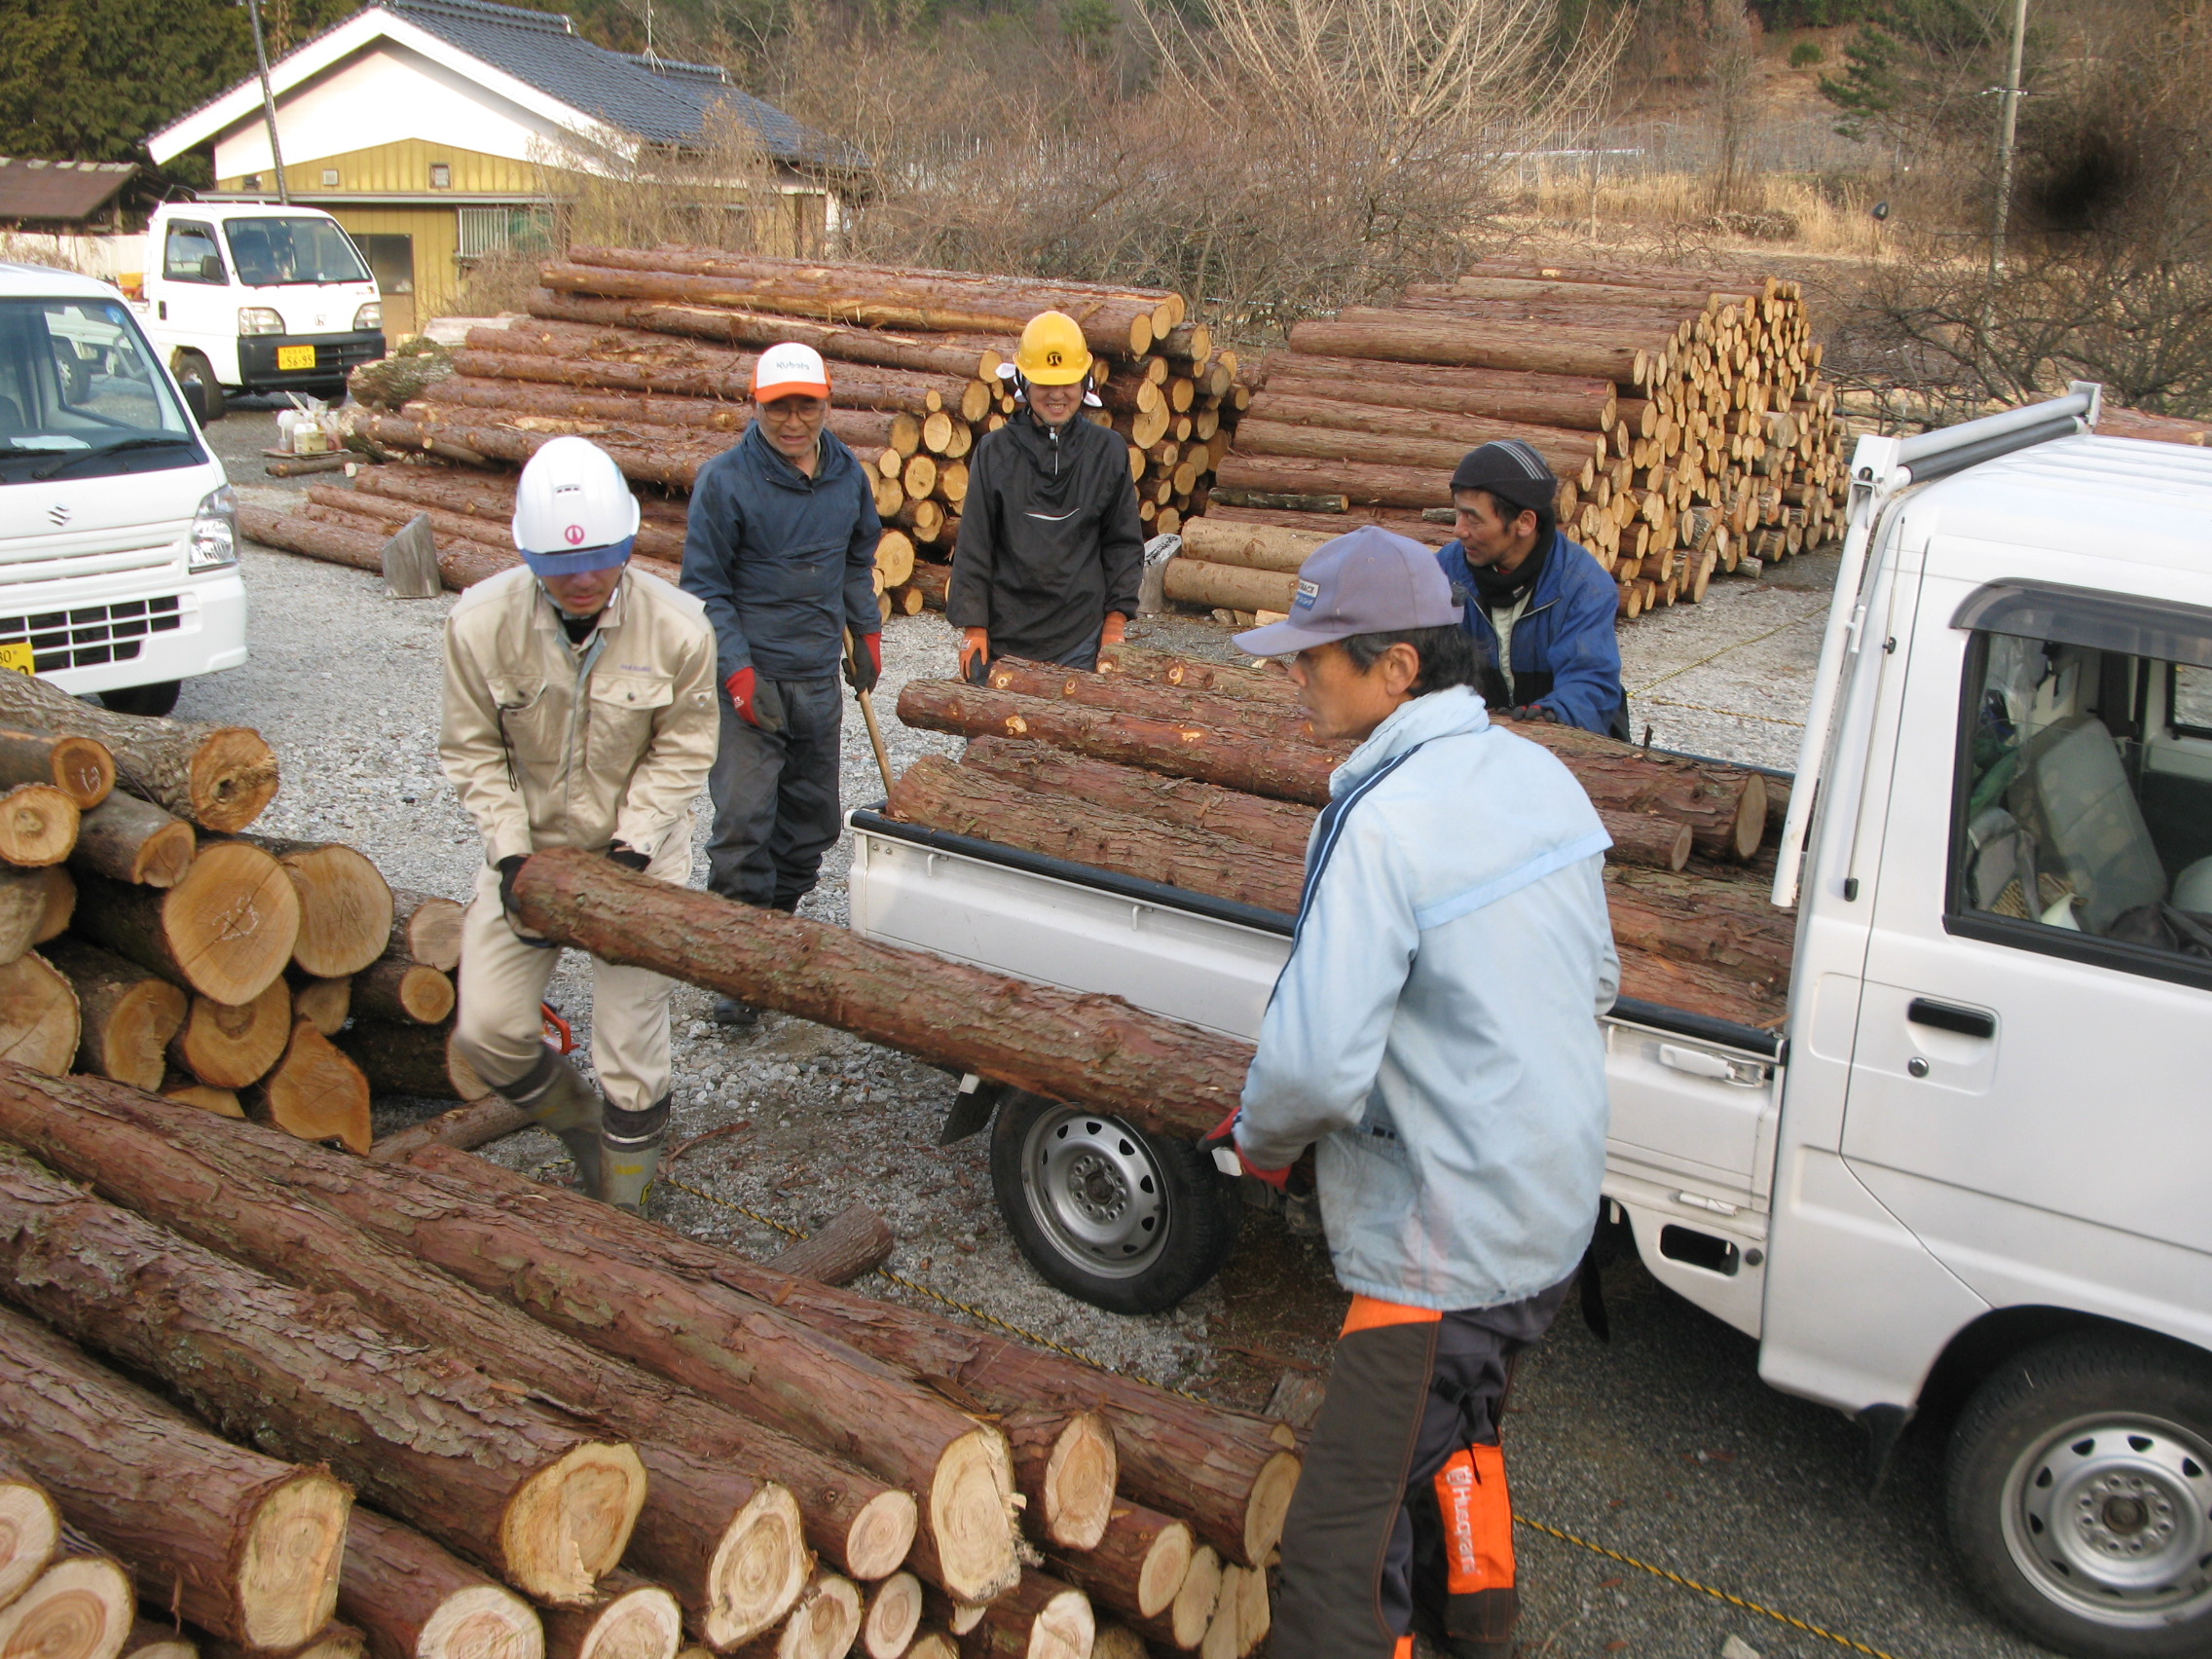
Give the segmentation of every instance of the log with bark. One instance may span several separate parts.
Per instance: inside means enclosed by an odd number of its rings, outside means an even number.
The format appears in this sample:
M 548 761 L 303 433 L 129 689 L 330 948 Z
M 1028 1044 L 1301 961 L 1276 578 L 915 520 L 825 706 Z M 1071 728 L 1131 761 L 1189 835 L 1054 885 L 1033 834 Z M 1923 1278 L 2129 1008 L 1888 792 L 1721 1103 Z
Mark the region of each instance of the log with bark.
M 755 1639 L 736 1650 L 745 1659 L 845 1659 L 860 1632 L 864 1619 L 863 1599 L 857 1585 L 835 1573 L 818 1572 L 807 1586 L 798 1603 L 779 1630 Z
M 597 298 L 540 288 L 532 293 L 528 306 L 533 318 L 629 328 L 738 346 L 765 347 L 787 341 L 808 345 L 832 360 L 974 378 L 983 373 L 985 348 L 979 338 L 904 333 L 683 302 Z
M 898 778 L 889 795 L 890 815 L 929 828 L 978 838 L 1270 909 L 1295 911 L 1303 877 L 1303 861 L 1234 840 L 1216 832 L 1097 808 L 1071 813 L 1064 798 L 1040 794 L 1020 784 L 935 756 L 923 756 Z
M 1535 449 L 1560 479 L 1588 489 L 1605 459 L 1605 440 L 1596 434 L 1456 417 L 1365 408 L 1327 400 L 1270 395 L 1236 425 L 1234 452 L 1244 457 L 1307 458 L 1324 461 L 1435 469 L 1448 482 L 1460 458 L 1483 442 L 1516 440 Z
M 966 1659 L 1088 1659 L 1094 1635 L 1094 1618 L 1088 1598 L 1076 1587 L 1035 1569 L 1024 1569 L 1018 1586 L 984 1607 L 974 1628 L 960 1636 L 960 1649 Z
M 1051 1552 L 1051 1570 L 1089 1595 L 1095 1603 L 1127 1616 L 1150 1620 L 1168 1612 L 1189 1572 L 1196 1546 L 1188 1525 L 1155 1510 L 1122 1500 L 1114 1503 L 1109 1521 L 1098 1544 L 1084 1553 Z
M 418 1262 L 398 1235 L 361 1227 L 326 1200 L 331 1191 L 357 1191 L 359 1167 L 313 1149 L 296 1149 L 256 1128 L 226 1129 L 152 1101 L 79 1081 L 37 1094 L 0 1081 L 0 1125 L 106 1195 L 222 1253 L 313 1290 L 347 1295 L 392 1328 L 468 1355 L 490 1373 L 540 1390 L 633 1439 L 651 1480 L 631 1542 L 631 1561 L 674 1588 L 718 1646 L 747 1638 L 788 1609 L 806 1574 L 802 1525 L 840 1559 L 876 1577 L 895 1568 L 913 1533 L 913 1501 L 538 1323 Z M 385 1184 L 399 1215 L 422 1179 L 402 1173 Z M 792 1490 L 760 1470 L 789 1470 L 806 1498 L 805 1515 Z
M 912 1645 L 919 1631 L 924 1603 L 923 1588 L 919 1580 L 909 1573 L 896 1573 L 872 1588 L 868 1594 L 860 1637 L 861 1650 L 870 1659 L 901 1659 Z
M 18 783 L 0 793 L 0 860 L 20 868 L 37 868 L 58 864 L 67 858 L 77 838 L 81 813 L 70 793 L 50 782 Z
M 1100 1414 L 1041 1408 L 1008 1415 L 1003 1421 L 1014 1455 L 1017 1481 L 1025 1501 L 1024 1515 L 1030 1533 L 1043 1542 L 1077 1551 L 1095 1549 L 1105 1534 L 1113 1509 L 1119 1464 L 1115 1438 L 1108 1420 Z
M 1185 526 L 1183 550 L 1177 559 L 1295 574 L 1311 553 L 1330 539 L 1329 535 L 1202 517 Z M 1223 667 L 1222 673 L 1237 672 Z
M 602 1599 L 587 1607 L 548 1609 L 542 1618 L 546 1659 L 674 1659 L 682 1641 L 682 1616 L 677 1600 L 666 1588 L 619 1571 L 604 1581 Z
M 247 728 L 120 714 L 93 708 L 39 679 L 18 674 L 0 685 L 0 716 L 12 726 L 93 739 L 111 752 L 120 787 L 205 829 L 226 832 L 245 829 L 275 796 L 278 782 L 276 756 L 259 734 Z
M 1142 1502 L 1177 1515 L 1239 1562 L 1263 1562 L 1274 1544 L 1301 1466 L 1272 1424 L 916 1309 L 790 1276 L 725 1250 L 707 1246 L 555 1189 L 541 1188 L 479 1159 L 430 1148 L 415 1156 L 416 1165 L 467 1188 L 500 1194 L 585 1232 L 608 1251 L 636 1252 L 640 1259 L 686 1278 L 707 1278 L 780 1308 L 915 1376 L 943 1380 L 964 1397 L 1007 1417 L 1049 1410 L 1073 1418 L 1095 1410 L 1114 1426 L 1120 1489 Z M 1243 1056 L 1233 1065 L 1239 1080 L 1251 1051 L 1244 1045 L 1223 1044 Z M 919 973 L 888 981 L 913 988 Z
M 779 1272 L 830 1285 L 845 1285 L 883 1265 L 897 1244 L 896 1236 L 886 1222 L 865 1203 L 851 1204 L 811 1235 L 781 1251 L 771 1262 Z M 448 1136 L 440 1144 L 458 1144 Z
M 188 989 L 227 1004 L 248 1003 L 276 980 L 291 958 L 299 931 L 300 903 L 295 886 L 272 856 L 243 842 L 220 841 L 203 847 L 180 882 L 166 891 L 123 883 L 87 871 L 79 871 L 80 895 L 74 926 L 79 933 Z
M 329 1620 L 336 1602 L 351 1493 L 325 1470 L 283 1462 L 220 1438 L 166 1402 L 115 1374 L 38 1322 L 0 1308 L 0 1421 L 15 1456 L 75 1525 L 131 1567 L 149 1601 L 176 1610 L 203 1629 L 275 1652 L 297 1648 Z
M 451 974 L 459 966 L 465 906 L 452 900 L 409 890 L 393 890 L 394 915 L 384 953 Z
M 454 1025 L 426 1027 L 412 1023 L 394 1024 L 363 1019 L 353 1021 L 338 1044 L 367 1078 L 372 1095 L 395 1094 L 474 1102 L 489 1096 L 490 1088 L 454 1048 Z
M 136 1620 L 136 1608 L 130 1576 L 122 1564 L 73 1530 L 65 1528 L 47 1568 L 14 1600 L 0 1608 L 0 1654 L 33 1656 L 37 1659 L 117 1659 Z
M 165 810 L 129 793 L 116 793 L 82 816 L 77 840 L 69 859 L 72 866 L 118 881 L 165 889 L 172 887 L 186 874 L 197 853 L 197 839 L 191 827 Z
M 58 1544 L 61 1520 L 53 1499 L 25 1466 L 0 1447 L 0 1607 L 10 1603 L 43 1572 Z
M 224 1089 L 241 1089 L 261 1080 L 276 1065 L 290 1044 L 295 1021 L 291 987 L 280 977 L 255 998 L 240 1004 L 222 1004 L 203 996 L 192 997 L 188 1011 L 167 1047 L 167 1059 L 204 1084 Z
M 454 1012 L 456 997 L 454 981 L 447 974 L 412 961 L 387 956 L 356 974 L 352 981 L 352 1002 L 363 1016 L 380 1020 L 434 1025 L 444 1022 Z
M 287 1655 L 284 1659 L 369 1659 L 366 1634 L 350 1624 L 335 1620 L 313 1635 L 309 1642 Z M 214 1640 L 204 1643 L 204 1659 L 266 1659 L 262 1655 L 237 1644 Z
M 363 1632 L 374 1659 L 544 1659 L 544 1637 L 538 1613 L 528 1603 L 415 1530 L 364 1507 L 354 1507 L 349 1523 L 337 1608 L 346 1620 Z
M 1178 556 L 1167 563 L 1162 576 L 1162 592 L 1168 601 L 1209 608 L 1287 613 L 1297 595 L 1298 579 L 1295 575 L 1261 570 L 1206 563 L 1197 559 Z
M 141 1616 L 134 1623 L 117 1659 L 200 1659 L 200 1643 L 179 1628 Z
M 203 1084 L 189 1074 L 171 1069 L 165 1076 L 157 1091 L 165 1098 L 226 1118 L 243 1120 L 244 1111 L 236 1091 Z
M 1272 494 L 1335 494 L 1344 496 L 1355 509 L 1374 507 L 1434 508 L 1451 506 L 1450 472 L 1427 467 L 1232 453 L 1222 459 L 1215 472 L 1218 485 Z M 1348 519 L 1344 529 L 1354 528 Z
M 240 531 L 254 541 L 299 555 L 381 574 L 383 567 L 383 550 L 389 534 L 384 527 L 363 522 L 360 529 L 350 529 L 298 514 L 286 515 L 247 503 L 240 508 Z M 513 568 L 516 561 L 481 544 L 449 542 L 438 550 L 440 577 L 446 587 L 459 591 Z
M 22 870 L 0 865 L 0 963 L 18 960 L 37 942 L 46 919 L 50 901 L 44 870 Z
M 42 784 L 60 789 L 81 811 L 88 812 L 106 799 L 116 784 L 116 759 L 104 744 L 90 736 L 10 725 L 0 727 L 0 786 Z
M 491 1143 L 530 1126 L 535 1121 L 528 1112 L 492 1093 L 376 1140 L 367 1156 L 381 1162 L 402 1162 L 422 1147 L 436 1143 L 465 1151 Z
M 351 1308 L 306 1295 L 221 1257 L 135 1214 L 92 1198 L 8 1146 L 0 1149 L 0 1293 L 62 1330 L 158 1377 L 214 1424 L 303 1459 L 319 1459 L 389 1510 L 540 1599 L 563 1604 L 588 1600 L 595 1580 L 618 1562 L 645 1495 L 645 1470 L 630 1447 L 599 1440 L 553 1414 L 498 1388 L 459 1357 L 434 1354 L 374 1326 Z
M 77 886 L 67 870 L 60 866 L 49 866 L 33 873 L 44 896 L 44 905 L 33 935 L 33 943 L 42 945 L 66 932 L 74 917 Z
M 293 1020 L 289 1037 L 276 1063 L 247 1088 L 241 1099 L 248 1116 L 309 1142 L 336 1139 L 355 1154 L 367 1155 L 372 1145 L 371 1088 L 364 1072 L 309 1021 Z
M 1216 1124 L 1239 1092 L 1251 1047 L 1138 1012 L 1117 998 L 1067 992 L 864 940 L 848 931 L 638 878 L 585 853 L 563 850 L 534 855 L 517 880 L 526 922 L 546 936 L 626 965 L 642 966 L 761 1006 L 830 1023 L 927 1060 L 951 1064 L 1042 1095 L 1121 1113 L 1153 1132 L 1200 1135 Z
M 1278 663 L 1265 660 L 1237 666 L 1179 655 L 1173 652 L 1125 643 L 1100 649 L 1097 673 L 1120 674 L 1132 680 L 1300 706 L 1298 687 Z
M 1429 313 L 1351 308 L 1333 319 L 1309 319 L 1294 325 L 1289 336 L 1291 351 L 1308 354 L 1583 376 L 1624 386 L 1643 386 L 1655 370 L 1654 353 L 1631 337 L 1609 337 L 1601 331 L 1587 333 L 1538 325 L 1510 325 L 1471 328 L 1452 318 Z
M 0 967 L 0 1060 L 9 1060 L 51 1076 L 67 1072 L 79 1049 L 81 1030 L 79 1006 L 72 984 L 37 951 L 29 951 Z
M 306 973 L 318 977 L 341 977 L 365 970 L 383 954 L 394 925 L 395 903 L 391 890 L 375 864 L 356 849 L 342 843 L 302 841 L 254 836 L 249 840 L 276 859 L 290 879 L 299 897 L 300 923 L 291 960 Z
M 1039 794 L 1083 801 L 1103 810 L 1208 831 L 1285 859 L 1303 861 L 1315 814 L 1309 807 L 1074 755 L 1041 743 L 983 736 L 972 740 L 959 762 L 960 770 L 978 772 L 1014 783 Z
M 1572 377 L 1457 369 L 1418 369 L 1413 365 L 1279 352 L 1266 360 L 1267 375 L 1254 408 L 1270 407 L 1276 395 L 1338 399 L 1353 404 L 1483 418 L 1559 428 L 1611 431 L 1618 418 L 1618 400 L 1611 383 Z M 1443 380 L 1436 376 L 1484 376 L 1482 380 Z
M 81 1023 L 78 1068 L 147 1090 L 159 1088 L 166 1070 L 166 1047 L 187 1020 L 188 998 L 181 989 L 149 971 L 89 943 L 65 937 L 53 942 L 44 953 L 52 966 L 69 979 L 79 1003 Z

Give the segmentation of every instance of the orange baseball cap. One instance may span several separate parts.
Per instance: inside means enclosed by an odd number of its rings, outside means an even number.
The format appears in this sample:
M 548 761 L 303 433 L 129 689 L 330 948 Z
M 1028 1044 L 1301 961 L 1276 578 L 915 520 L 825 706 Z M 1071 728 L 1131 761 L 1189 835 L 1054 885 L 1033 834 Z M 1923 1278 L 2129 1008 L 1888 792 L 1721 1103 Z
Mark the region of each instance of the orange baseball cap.
M 785 395 L 808 395 L 827 398 L 831 388 L 824 360 L 816 350 L 801 344 L 786 342 L 769 347 L 756 360 L 752 383 L 755 400 L 763 403 Z

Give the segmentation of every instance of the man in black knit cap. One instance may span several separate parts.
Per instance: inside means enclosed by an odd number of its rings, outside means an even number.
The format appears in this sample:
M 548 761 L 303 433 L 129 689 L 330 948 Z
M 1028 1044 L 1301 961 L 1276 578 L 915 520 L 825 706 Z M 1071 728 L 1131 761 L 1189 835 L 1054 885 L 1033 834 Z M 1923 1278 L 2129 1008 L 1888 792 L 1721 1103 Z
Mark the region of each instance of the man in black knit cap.
M 1558 482 L 1541 455 L 1526 441 L 1488 442 L 1465 457 L 1451 480 L 1457 538 L 1441 549 L 1437 558 L 1447 577 L 1464 594 L 1462 621 L 1487 660 L 1482 688 L 1489 708 L 1520 719 L 1544 719 L 1626 739 L 1630 732 L 1615 628 L 1619 590 L 1593 554 L 1559 532 L 1555 512 Z

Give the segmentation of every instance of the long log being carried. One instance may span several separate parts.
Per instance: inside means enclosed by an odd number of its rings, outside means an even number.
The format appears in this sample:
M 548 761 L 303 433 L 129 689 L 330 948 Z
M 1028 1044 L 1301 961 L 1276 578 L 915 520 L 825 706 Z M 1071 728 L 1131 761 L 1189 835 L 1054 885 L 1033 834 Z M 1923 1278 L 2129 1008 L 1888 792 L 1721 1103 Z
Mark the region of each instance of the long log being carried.
M 466 1354 L 491 1374 L 553 1396 L 632 1437 L 650 1479 L 629 1558 L 679 1593 L 710 1644 L 726 1647 L 765 1629 L 793 1605 L 807 1573 L 800 1525 L 834 1560 L 875 1577 L 896 1568 L 915 1530 L 911 1498 L 554 1330 L 425 1266 L 389 1235 L 351 1221 L 326 1199 L 333 1188 L 361 1189 L 357 1163 L 249 1126 L 216 1123 L 185 1108 L 79 1079 L 47 1084 L 0 1072 L 0 1132 L 109 1198 L 232 1258 L 316 1291 L 348 1295 L 389 1327 Z M 420 1181 L 404 1178 L 355 1198 L 400 1214 Z
M 545 1410 L 495 1387 L 471 1367 L 378 1330 L 355 1309 L 303 1295 L 131 1213 L 89 1197 L 9 1146 L 0 1146 L 0 1291 L 63 1330 L 159 1377 L 215 1424 L 306 1460 L 322 1460 L 387 1508 L 533 1595 L 555 1604 L 588 1601 L 597 1578 L 619 1561 L 644 1496 L 645 1473 L 630 1447 L 599 1441 Z

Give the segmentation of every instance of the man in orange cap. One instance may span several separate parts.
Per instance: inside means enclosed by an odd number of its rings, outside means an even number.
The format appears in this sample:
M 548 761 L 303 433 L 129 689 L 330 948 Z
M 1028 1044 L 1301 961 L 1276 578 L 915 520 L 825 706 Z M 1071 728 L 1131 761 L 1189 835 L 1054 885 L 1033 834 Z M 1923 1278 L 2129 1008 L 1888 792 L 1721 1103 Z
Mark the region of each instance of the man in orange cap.
M 881 528 L 866 467 L 826 425 L 831 386 L 822 356 L 806 346 L 786 342 L 762 351 L 753 373 L 756 418 L 738 444 L 701 467 L 691 498 L 682 585 L 703 602 L 718 642 L 718 678 L 725 692 L 719 753 L 709 784 L 716 814 L 709 845 L 709 887 L 725 898 L 790 912 L 816 883 L 823 855 L 841 831 L 838 769 L 843 697 L 836 682 L 840 661 L 856 690 L 871 690 L 881 670 L 880 618 L 873 588 L 873 566 Z M 724 1024 L 751 1025 L 755 1011 L 726 997 L 718 1002 L 714 1016 Z M 848 660 L 842 645 L 847 628 L 859 645 Z

